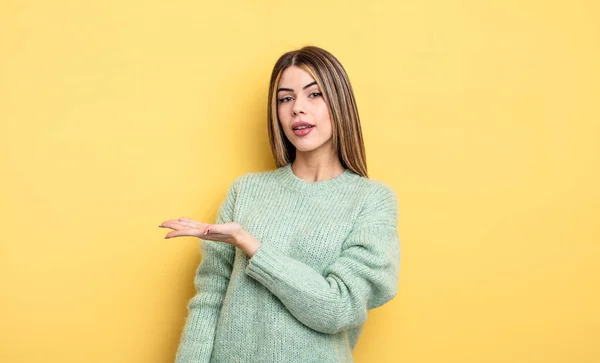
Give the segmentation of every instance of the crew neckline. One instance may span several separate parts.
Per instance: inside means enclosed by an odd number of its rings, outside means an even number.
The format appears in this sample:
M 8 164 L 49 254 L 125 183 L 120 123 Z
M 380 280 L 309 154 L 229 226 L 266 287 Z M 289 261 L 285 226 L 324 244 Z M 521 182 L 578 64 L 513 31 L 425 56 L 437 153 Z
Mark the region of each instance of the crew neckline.
M 295 175 L 292 169 L 292 163 L 288 163 L 280 168 L 280 170 L 284 184 L 289 188 L 300 191 L 319 192 L 332 190 L 346 184 L 358 175 L 353 173 L 350 169 L 345 168 L 343 172 L 334 178 L 313 182 L 306 181 Z

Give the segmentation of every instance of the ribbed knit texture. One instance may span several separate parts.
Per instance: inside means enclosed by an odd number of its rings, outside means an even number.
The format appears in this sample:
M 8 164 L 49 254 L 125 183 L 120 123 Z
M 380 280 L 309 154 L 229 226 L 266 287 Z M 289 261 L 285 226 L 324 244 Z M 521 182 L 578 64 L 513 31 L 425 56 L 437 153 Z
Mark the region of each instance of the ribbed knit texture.
M 298 178 L 289 165 L 271 171 L 241 175 L 233 182 L 220 208 L 217 223 L 235 221 L 262 243 L 251 259 L 241 250 L 223 242 L 201 241 L 202 260 L 197 270 L 195 281 L 197 293 L 188 304 L 189 311 L 176 357 L 176 363 L 206 362 L 229 363 L 306 363 L 353 362 L 352 353 L 367 317 L 368 310 L 385 304 L 397 294 L 400 254 L 397 229 L 398 211 L 396 194 L 386 184 L 356 175 L 347 169 L 334 179 L 310 183 Z

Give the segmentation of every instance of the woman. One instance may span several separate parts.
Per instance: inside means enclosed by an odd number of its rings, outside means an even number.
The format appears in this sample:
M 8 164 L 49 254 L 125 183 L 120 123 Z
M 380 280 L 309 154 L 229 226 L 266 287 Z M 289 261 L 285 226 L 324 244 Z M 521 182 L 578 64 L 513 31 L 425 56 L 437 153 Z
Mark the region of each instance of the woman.
M 194 236 L 202 239 L 202 259 L 195 278 L 197 293 L 188 304 L 189 314 L 182 334 L 176 362 L 224 362 L 228 363 L 273 362 L 353 362 L 352 353 L 370 309 L 383 305 L 396 296 L 399 271 L 398 211 L 396 195 L 388 185 L 368 179 L 361 127 L 352 89 L 344 68 L 334 56 L 319 47 L 308 46 L 285 54 L 277 61 L 271 76 L 268 105 L 268 134 L 277 169 L 266 172 L 244 174 L 233 182 L 220 208 L 216 224 L 208 224 L 184 218 L 162 222 L 161 227 L 173 229 L 164 237 Z

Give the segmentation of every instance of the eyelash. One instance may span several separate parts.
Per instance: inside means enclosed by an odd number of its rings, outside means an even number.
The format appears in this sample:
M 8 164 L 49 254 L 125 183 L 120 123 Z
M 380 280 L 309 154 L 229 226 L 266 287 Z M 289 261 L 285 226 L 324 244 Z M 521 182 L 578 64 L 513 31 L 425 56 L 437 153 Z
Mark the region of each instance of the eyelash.
M 291 98 L 290 96 L 286 96 L 279 99 L 279 103 L 280 102 L 284 103 L 289 101 L 286 101 Z M 313 92 L 309 95 L 311 96 L 316 95 L 312 98 L 322 96 L 322 93 L 320 92 Z

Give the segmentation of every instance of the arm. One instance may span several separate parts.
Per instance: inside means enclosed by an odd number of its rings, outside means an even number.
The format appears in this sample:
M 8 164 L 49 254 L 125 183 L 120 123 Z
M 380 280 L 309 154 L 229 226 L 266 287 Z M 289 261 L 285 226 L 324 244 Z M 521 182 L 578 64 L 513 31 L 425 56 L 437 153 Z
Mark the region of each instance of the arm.
M 300 322 L 313 329 L 322 333 L 333 334 L 366 322 L 368 310 L 382 305 L 396 296 L 400 261 L 399 240 L 397 230 L 397 201 L 394 192 L 388 188 L 382 188 L 376 195 L 371 197 L 361 213 L 353 230 L 345 241 L 343 250 L 339 258 L 321 274 L 308 265 L 282 254 L 270 245 L 261 245 L 255 252 L 246 268 L 246 273 L 261 283 L 280 299 L 287 308 Z
M 183 330 L 176 357 L 176 363 L 193 362 L 208 362 L 211 355 L 218 318 L 221 308 L 223 299 L 229 280 L 235 255 L 235 247 L 229 244 L 205 240 L 201 241 L 202 260 L 197 270 L 194 282 L 197 292 L 188 305 L 189 313 Z M 216 223 L 232 222 L 236 193 L 236 183 L 234 182 L 230 188 L 226 198 L 220 207 Z

